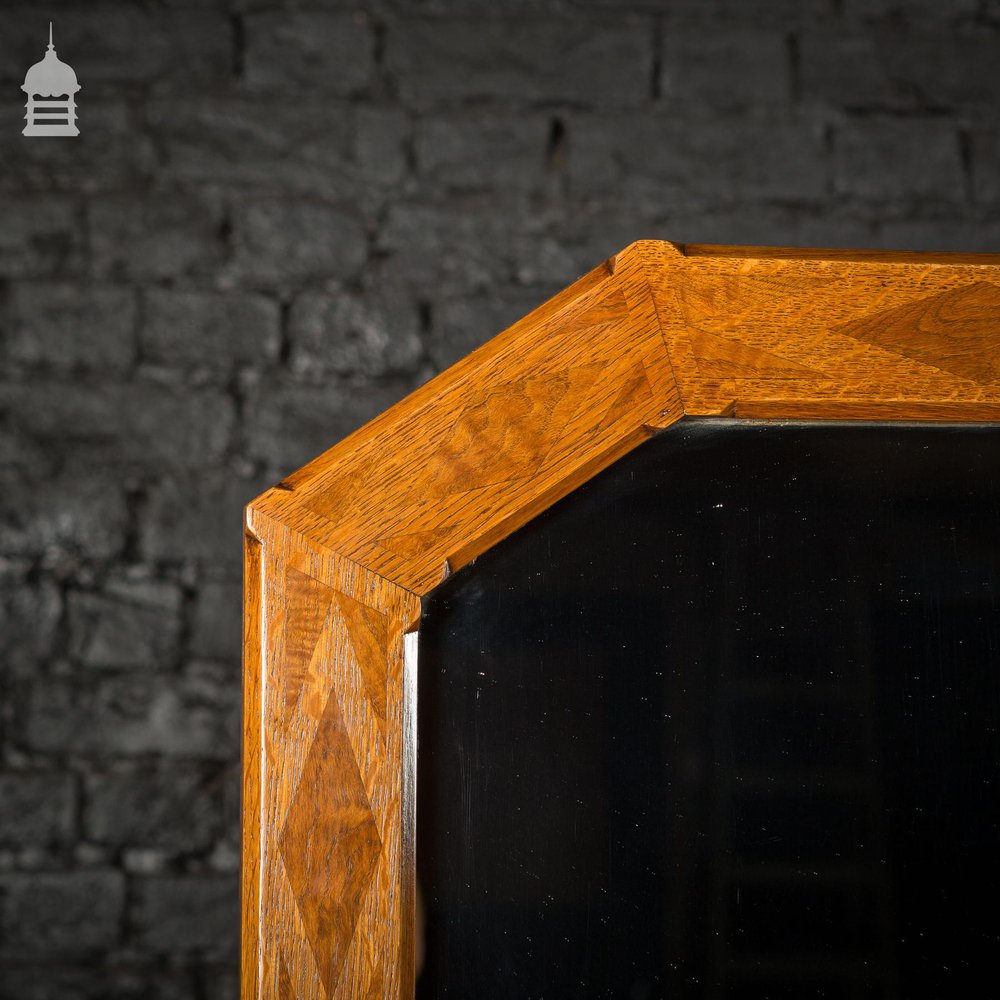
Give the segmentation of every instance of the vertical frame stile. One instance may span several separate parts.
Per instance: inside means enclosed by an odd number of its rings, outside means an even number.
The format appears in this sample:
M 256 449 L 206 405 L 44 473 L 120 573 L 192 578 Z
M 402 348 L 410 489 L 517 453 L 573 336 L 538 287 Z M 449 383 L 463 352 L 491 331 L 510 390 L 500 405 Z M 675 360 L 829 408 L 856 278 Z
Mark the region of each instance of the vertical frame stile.
M 415 723 L 405 703 L 404 633 L 415 627 L 420 603 L 412 594 L 356 564 L 316 548 L 298 533 L 258 511 L 250 510 L 246 573 L 244 773 L 243 996 L 255 1000 L 330 1000 L 411 995 L 413 987 L 412 951 L 413 851 L 404 841 L 412 829 L 412 777 L 405 795 L 403 760 L 414 761 L 413 748 L 402 745 Z
M 261 685 L 263 673 L 261 658 L 263 619 L 262 541 L 252 530 L 248 511 L 244 530 L 243 691 L 243 728 L 241 810 L 242 865 L 241 880 L 241 997 L 245 1000 L 258 1000 L 260 993 L 260 861 Z

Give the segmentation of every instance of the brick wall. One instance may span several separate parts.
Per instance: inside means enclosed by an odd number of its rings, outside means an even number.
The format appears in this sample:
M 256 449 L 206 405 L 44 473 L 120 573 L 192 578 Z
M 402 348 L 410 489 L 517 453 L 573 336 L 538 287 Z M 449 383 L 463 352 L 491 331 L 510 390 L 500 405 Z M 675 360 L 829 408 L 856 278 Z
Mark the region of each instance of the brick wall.
M 242 503 L 631 240 L 653 236 L 702 241 L 1000 251 L 1000 4 L 995 0 L 435 0 L 321 5 L 170 0 L 0 8 L 0 706 L 0 1000 L 236 997 L 240 551 Z M 78 71 L 79 140 L 22 139 L 23 71 L 43 54 L 50 15 L 60 56 Z

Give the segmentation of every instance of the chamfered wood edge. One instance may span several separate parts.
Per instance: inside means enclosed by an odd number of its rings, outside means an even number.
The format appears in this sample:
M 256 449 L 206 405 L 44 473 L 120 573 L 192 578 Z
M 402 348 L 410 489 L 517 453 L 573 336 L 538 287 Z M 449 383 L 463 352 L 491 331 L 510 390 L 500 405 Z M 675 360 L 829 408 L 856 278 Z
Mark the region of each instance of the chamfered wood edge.
M 243 591 L 243 652 L 242 663 L 244 732 L 241 747 L 241 923 L 240 931 L 241 995 L 245 1000 L 257 1000 L 260 977 L 258 969 L 260 950 L 260 841 L 261 795 L 260 775 L 262 744 L 258 729 L 252 734 L 248 728 L 260 726 L 261 713 L 263 594 L 261 540 L 253 530 L 248 509 L 245 513 Z
M 309 540 L 315 547 L 354 561 L 419 596 L 427 594 L 441 579 L 480 554 L 653 434 L 684 415 L 668 353 L 661 337 L 646 273 L 648 247 L 669 248 L 675 245 L 658 241 L 638 241 L 606 260 L 549 300 L 301 468 L 247 504 L 247 517 L 257 512 L 279 521 Z M 368 560 L 351 539 L 329 532 L 335 518 L 318 513 L 304 498 L 311 489 L 314 497 L 336 481 L 336 475 L 349 456 L 363 463 L 366 454 L 377 462 L 389 449 L 405 452 L 413 448 L 411 416 L 419 413 L 424 424 L 429 413 L 448 419 L 477 399 L 477 373 L 489 370 L 499 357 L 511 355 L 521 349 L 535 351 L 542 365 L 556 357 L 560 339 L 589 305 L 598 307 L 616 297 L 624 299 L 613 325 L 621 338 L 621 360 L 624 368 L 631 361 L 628 332 L 633 329 L 646 336 L 646 350 L 655 349 L 661 364 L 655 407 L 629 411 L 631 400 L 621 402 L 623 415 L 613 433 L 582 444 L 562 463 L 544 469 L 530 488 L 522 489 L 512 509 L 480 525 L 446 552 L 432 577 L 424 572 L 409 574 L 406 566 L 393 570 Z M 388 505 L 413 499 L 393 493 L 393 483 L 375 481 L 366 485 Z M 544 433 L 538 436 L 543 450 L 554 444 Z M 553 342 L 553 353 L 546 353 L 547 343 Z
M 719 244 L 671 243 L 685 257 L 708 256 L 743 258 L 760 258 L 839 261 L 865 263 L 877 263 L 967 265 L 1000 266 L 1000 253 L 980 252 L 973 253 L 948 251 L 903 251 L 872 249 L 801 247 L 731 246 Z
M 785 380 L 769 398 L 741 398 L 737 392 L 724 400 L 704 400 L 673 373 L 674 359 L 664 320 L 662 296 L 656 288 L 666 280 L 664 262 L 671 262 L 669 281 L 684 284 L 686 262 L 701 258 L 728 258 L 734 261 L 829 262 L 855 266 L 861 274 L 866 267 L 885 264 L 997 269 L 993 279 L 1000 284 L 1000 254 L 715 245 L 640 239 L 617 253 L 439 375 L 250 502 L 248 506 L 288 524 L 319 547 L 333 550 L 421 596 L 431 587 L 369 563 L 341 538 L 333 545 L 326 529 L 330 520 L 298 502 L 303 488 L 320 481 L 328 486 L 345 456 L 384 451 L 395 427 L 403 427 L 408 414 L 459 405 L 468 399 L 448 395 L 458 381 L 474 386 L 477 371 L 486 371 L 498 356 L 521 344 L 536 346 L 537 336 L 551 336 L 559 317 L 585 298 L 599 299 L 627 289 L 628 310 L 618 318 L 622 324 L 632 323 L 644 304 L 650 304 L 663 338 L 664 352 L 676 398 L 666 402 L 659 419 L 644 419 L 625 429 L 613 444 L 601 441 L 602 452 L 566 469 L 566 491 L 550 477 L 544 494 L 522 494 L 528 519 L 641 442 L 645 437 L 683 415 L 755 416 L 779 418 L 838 417 L 862 420 L 868 411 L 874 419 L 994 419 L 995 400 L 927 400 L 908 397 L 897 389 L 890 398 L 811 399 L 808 386 L 793 379 Z M 482 550 L 474 538 L 458 548 L 442 572 L 452 571 Z M 525 521 L 514 516 L 498 531 L 495 526 L 483 530 L 484 547 L 490 547 Z M 391 486 L 374 481 L 369 488 L 384 492 L 387 502 L 392 502 Z M 397 440 L 388 446 L 404 451 L 413 446 L 410 440 Z
M 1000 422 L 1000 402 L 979 402 L 919 401 L 899 400 L 884 402 L 865 400 L 777 400 L 760 400 L 736 401 L 730 411 L 723 415 L 739 419 L 840 421 L 957 422 Z
M 604 282 L 613 271 L 613 258 L 595 267 L 551 298 L 540 304 L 537 308 L 425 383 L 305 465 L 285 477 L 275 488 L 293 491 L 312 474 L 322 470 L 326 464 L 356 447 L 362 447 L 380 431 L 402 415 L 434 400 L 444 383 L 487 363 L 496 352 L 509 341 L 525 336 L 563 309 Z M 268 490 L 261 497 L 267 497 L 272 491 Z M 256 500 L 249 503 L 252 508 Z

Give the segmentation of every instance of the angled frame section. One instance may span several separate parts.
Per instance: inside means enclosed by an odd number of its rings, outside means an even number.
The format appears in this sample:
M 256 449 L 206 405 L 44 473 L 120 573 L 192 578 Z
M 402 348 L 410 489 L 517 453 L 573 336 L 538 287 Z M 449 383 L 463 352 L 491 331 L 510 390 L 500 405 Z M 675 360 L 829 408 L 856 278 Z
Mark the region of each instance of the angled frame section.
M 1000 255 L 947 255 L 699 246 L 649 241 L 634 244 L 251 503 L 246 512 L 242 995 L 245 1000 L 350 1000 L 412 996 L 414 983 L 415 669 L 412 638 L 423 597 L 443 579 L 658 430 L 686 416 L 971 421 L 1000 421 Z

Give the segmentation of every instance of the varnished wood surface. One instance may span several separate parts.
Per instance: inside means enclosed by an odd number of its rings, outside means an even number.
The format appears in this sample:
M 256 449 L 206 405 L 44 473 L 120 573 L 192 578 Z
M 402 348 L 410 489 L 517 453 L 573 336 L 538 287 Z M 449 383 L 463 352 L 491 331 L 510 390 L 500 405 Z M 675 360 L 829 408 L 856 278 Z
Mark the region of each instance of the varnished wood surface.
M 243 995 L 275 998 L 400 996 L 402 980 L 412 981 L 412 968 L 401 964 L 401 927 L 413 923 L 412 885 L 400 877 L 412 864 L 401 830 L 403 816 L 413 805 L 403 799 L 404 712 L 403 637 L 420 613 L 417 596 L 358 565 L 313 548 L 304 538 L 252 508 L 248 512 L 246 705 L 244 763 Z
M 419 602 L 437 583 L 654 432 L 687 414 L 779 418 L 983 421 L 1000 416 L 1000 256 L 719 247 L 642 242 L 631 246 L 256 500 L 247 510 L 242 988 L 244 1000 L 411 997 L 414 956 L 414 688 L 404 668 L 404 646 L 419 616 Z
M 648 244 L 645 256 L 664 338 L 686 413 L 786 416 L 820 415 L 819 403 L 836 403 L 860 417 L 870 403 L 883 419 L 906 419 L 928 405 L 945 404 L 962 420 L 963 406 L 1000 402 L 1000 264 L 996 255 L 856 254 L 821 250 L 816 257 L 776 250 L 765 256 L 747 256 L 744 248 L 678 248 L 670 244 Z
M 612 276 L 603 265 L 575 285 L 576 293 L 546 306 L 485 345 L 310 465 L 285 479 L 282 489 L 272 491 L 254 503 L 324 545 L 418 593 L 424 593 L 452 569 L 463 564 L 682 412 L 640 257 L 623 262 Z

